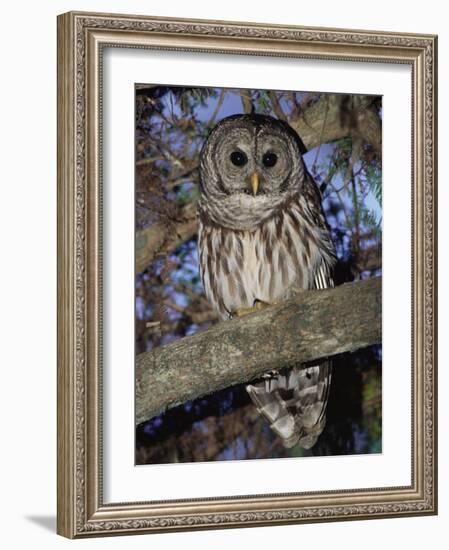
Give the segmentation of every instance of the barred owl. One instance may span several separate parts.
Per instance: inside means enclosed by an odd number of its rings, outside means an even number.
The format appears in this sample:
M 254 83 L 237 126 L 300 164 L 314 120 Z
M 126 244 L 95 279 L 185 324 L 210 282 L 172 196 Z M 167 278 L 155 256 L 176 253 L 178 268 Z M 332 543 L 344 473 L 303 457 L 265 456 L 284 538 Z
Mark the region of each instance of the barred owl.
M 206 295 L 223 320 L 230 318 L 243 309 L 249 309 L 258 304 L 272 304 L 287 299 L 297 292 L 315 288 L 321 289 L 333 286 L 332 275 L 335 253 L 322 209 L 320 192 L 306 169 L 302 158 L 303 146 L 299 136 L 288 124 L 269 116 L 251 114 L 230 116 L 220 121 L 212 131 L 202 149 L 200 161 L 200 198 L 198 206 L 200 225 L 198 241 L 200 272 Z M 250 397 L 261 415 L 265 418 L 287 448 L 299 443 L 305 449 L 313 446 L 324 428 L 326 419 L 325 414 L 331 378 L 331 361 L 323 361 L 312 366 L 294 365 L 280 371 L 272 371 L 246 387 Z

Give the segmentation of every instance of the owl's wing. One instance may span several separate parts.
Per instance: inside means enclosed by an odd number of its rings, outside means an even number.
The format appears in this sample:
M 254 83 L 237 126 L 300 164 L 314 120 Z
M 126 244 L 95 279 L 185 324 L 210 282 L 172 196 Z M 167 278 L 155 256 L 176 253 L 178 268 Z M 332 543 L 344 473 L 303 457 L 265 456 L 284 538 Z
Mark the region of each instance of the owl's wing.
M 332 374 L 332 361 L 325 360 L 314 366 L 295 365 L 293 368 L 268 374 L 264 380 L 246 386 L 247 392 L 261 415 L 266 419 L 275 433 L 280 436 L 285 447 L 292 447 L 297 444 L 307 449 L 313 446 L 324 429 L 326 421 L 326 411 Z M 334 286 L 330 266 L 322 262 L 315 274 L 314 285 L 316 289 L 324 289 Z

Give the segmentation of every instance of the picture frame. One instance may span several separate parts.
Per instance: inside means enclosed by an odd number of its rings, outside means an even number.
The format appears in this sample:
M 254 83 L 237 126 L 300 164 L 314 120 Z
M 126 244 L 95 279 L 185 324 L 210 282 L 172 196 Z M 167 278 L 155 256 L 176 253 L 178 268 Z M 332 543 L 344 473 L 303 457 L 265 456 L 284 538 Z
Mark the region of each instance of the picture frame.
M 58 485 L 57 533 L 70 538 L 95 536 L 270 525 L 311 522 L 427 515 L 437 513 L 437 263 L 436 206 L 437 196 L 437 36 L 427 35 L 299 27 L 289 26 L 74 12 L 58 16 Z M 154 498 L 150 489 L 146 499 L 107 502 L 104 498 L 105 482 L 104 424 L 109 410 L 103 407 L 104 344 L 103 331 L 105 319 L 103 244 L 106 236 L 103 224 L 104 195 L 103 180 L 103 54 L 107 49 L 135 51 L 187 52 L 252 59 L 260 57 L 299 60 L 344 62 L 361 67 L 367 64 L 403 65 L 410 69 L 411 107 L 410 111 L 411 205 L 410 249 L 411 311 L 407 311 L 411 328 L 410 375 L 411 419 L 410 484 L 342 489 L 329 488 L 298 492 L 275 492 L 264 490 L 257 494 L 218 494 L 204 497 Z

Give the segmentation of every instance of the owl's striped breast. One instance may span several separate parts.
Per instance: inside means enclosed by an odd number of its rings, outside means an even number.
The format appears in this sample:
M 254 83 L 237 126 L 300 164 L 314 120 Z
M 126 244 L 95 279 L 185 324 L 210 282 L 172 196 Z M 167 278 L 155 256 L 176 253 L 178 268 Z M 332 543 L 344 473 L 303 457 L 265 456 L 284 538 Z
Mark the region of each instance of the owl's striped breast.
M 326 260 L 327 251 L 325 235 L 322 230 L 311 222 L 304 213 L 304 209 L 299 204 L 283 210 L 253 230 L 234 230 L 207 223 L 207 220 L 200 220 L 199 243 L 199 253 L 200 269 L 204 289 L 208 298 L 223 318 L 229 317 L 236 309 L 252 307 L 256 299 L 270 303 L 286 298 L 292 288 L 310 288 L 313 284 L 313 278 L 317 265 Z

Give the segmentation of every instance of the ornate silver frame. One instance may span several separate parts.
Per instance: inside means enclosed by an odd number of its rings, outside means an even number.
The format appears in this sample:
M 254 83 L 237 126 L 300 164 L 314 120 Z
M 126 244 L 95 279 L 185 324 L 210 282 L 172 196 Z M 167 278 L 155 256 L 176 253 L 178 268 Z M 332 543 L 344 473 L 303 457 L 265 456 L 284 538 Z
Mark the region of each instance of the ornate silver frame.
M 58 17 L 58 533 L 71 538 L 112 534 L 124 534 L 214 528 L 255 526 L 323 521 L 437 514 L 436 366 L 437 334 L 436 146 L 437 36 L 237 23 L 71 12 Z M 220 498 L 186 501 L 104 504 L 102 494 L 101 327 L 101 139 L 100 132 L 102 47 L 109 46 L 295 57 L 409 64 L 412 68 L 413 248 L 412 254 L 413 304 L 412 484 L 406 487 L 296 494 Z

